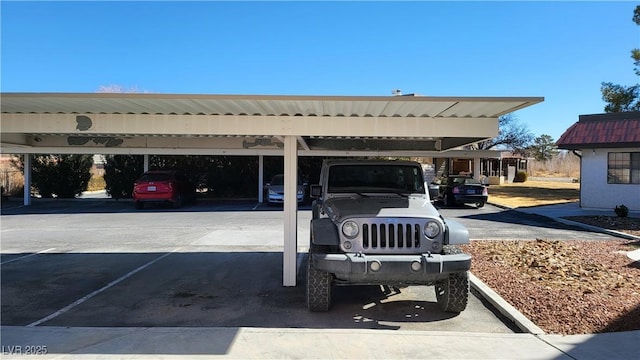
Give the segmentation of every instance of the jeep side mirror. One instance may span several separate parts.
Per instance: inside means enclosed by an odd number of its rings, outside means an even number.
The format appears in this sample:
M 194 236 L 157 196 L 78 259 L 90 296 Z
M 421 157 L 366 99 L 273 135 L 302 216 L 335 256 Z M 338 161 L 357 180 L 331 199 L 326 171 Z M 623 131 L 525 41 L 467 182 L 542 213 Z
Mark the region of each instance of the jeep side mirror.
M 313 198 L 318 198 L 321 196 L 322 192 L 322 186 L 320 185 L 311 185 L 310 190 L 310 197 Z

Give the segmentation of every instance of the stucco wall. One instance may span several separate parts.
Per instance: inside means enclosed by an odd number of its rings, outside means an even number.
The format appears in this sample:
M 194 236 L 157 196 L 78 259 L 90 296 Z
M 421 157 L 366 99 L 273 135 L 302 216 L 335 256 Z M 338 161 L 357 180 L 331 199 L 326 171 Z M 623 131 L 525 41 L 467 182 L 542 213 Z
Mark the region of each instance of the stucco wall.
M 617 148 L 615 149 L 582 149 L 581 185 L 581 207 L 586 208 L 606 209 L 613 210 L 617 205 L 624 204 L 632 211 L 640 211 L 640 184 L 607 184 L 607 161 L 609 152 L 640 152 L 640 148 Z

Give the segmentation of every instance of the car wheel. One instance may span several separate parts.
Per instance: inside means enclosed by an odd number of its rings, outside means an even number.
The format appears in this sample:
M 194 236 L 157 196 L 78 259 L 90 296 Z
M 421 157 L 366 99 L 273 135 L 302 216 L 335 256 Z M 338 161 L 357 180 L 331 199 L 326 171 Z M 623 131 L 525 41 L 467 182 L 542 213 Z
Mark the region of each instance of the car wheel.
M 469 281 L 468 272 L 459 273 L 449 274 L 447 278 L 443 280 L 437 281 L 434 287 L 436 295 L 437 302 L 443 311 L 458 313 L 465 310 L 468 302 L 469 290 Z M 442 252 L 446 255 L 463 253 L 461 249 L 455 246 L 445 245 Z
M 484 207 L 485 203 L 486 202 L 477 202 L 476 204 L 477 208 L 481 208 Z
M 455 202 L 449 194 L 445 194 L 443 198 L 443 202 L 445 206 L 450 207 L 454 206 L 455 204 Z
M 468 272 L 460 273 L 449 274 L 446 279 L 436 282 L 435 289 L 437 302 L 443 311 L 458 313 L 465 310 L 468 302 L 469 284 Z
M 173 204 L 172 203 L 174 209 L 180 208 L 181 207 L 183 202 L 183 198 L 182 195 L 179 194 L 174 201 Z
M 135 208 L 139 210 L 143 209 L 144 207 L 144 205 L 142 201 L 136 201 L 135 204 Z
M 307 263 L 306 294 L 306 299 L 308 310 L 315 312 L 324 312 L 329 310 L 331 303 L 332 275 L 329 273 L 315 269 L 312 265 L 311 257 L 311 253 L 310 251 Z

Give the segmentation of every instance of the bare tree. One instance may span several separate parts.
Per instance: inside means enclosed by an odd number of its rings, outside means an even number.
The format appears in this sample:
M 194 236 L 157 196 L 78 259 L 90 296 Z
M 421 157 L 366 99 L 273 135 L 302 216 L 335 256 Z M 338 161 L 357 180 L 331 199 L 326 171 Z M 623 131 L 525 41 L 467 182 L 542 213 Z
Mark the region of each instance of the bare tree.
M 527 149 L 533 140 L 534 136 L 525 123 L 521 121 L 514 115 L 510 113 L 504 115 L 499 118 L 499 133 L 497 137 L 474 144 L 469 146 L 470 149 L 479 150 L 487 150 L 495 148 L 502 148 L 510 150 L 516 153 L 525 154 Z

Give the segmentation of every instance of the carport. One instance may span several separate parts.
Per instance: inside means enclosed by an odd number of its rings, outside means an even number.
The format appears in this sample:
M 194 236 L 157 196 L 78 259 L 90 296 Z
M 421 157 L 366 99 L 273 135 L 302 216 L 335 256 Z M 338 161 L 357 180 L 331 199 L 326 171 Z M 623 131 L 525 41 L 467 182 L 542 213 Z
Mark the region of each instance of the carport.
M 296 185 L 298 156 L 411 156 L 454 157 L 469 154 L 470 150 L 459 150 L 463 146 L 493 137 L 498 134 L 498 117 L 543 101 L 543 97 L 442 97 L 420 96 L 285 96 L 251 95 L 188 95 L 97 93 L 86 94 L 66 93 L 2 93 L 1 98 L 0 136 L 2 154 L 116 154 L 161 155 L 243 155 L 259 157 L 259 189 L 262 185 L 262 156 L 284 156 L 285 193 L 284 214 L 283 286 L 296 286 L 297 252 L 297 218 Z M 24 205 L 30 205 L 30 156 L 25 156 L 25 184 Z M 492 152 L 477 152 L 475 158 L 495 156 Z

